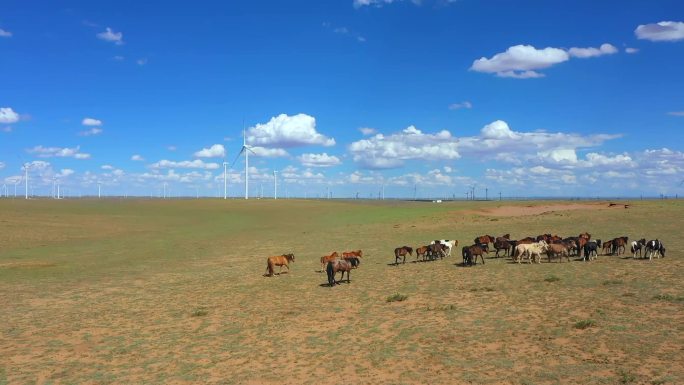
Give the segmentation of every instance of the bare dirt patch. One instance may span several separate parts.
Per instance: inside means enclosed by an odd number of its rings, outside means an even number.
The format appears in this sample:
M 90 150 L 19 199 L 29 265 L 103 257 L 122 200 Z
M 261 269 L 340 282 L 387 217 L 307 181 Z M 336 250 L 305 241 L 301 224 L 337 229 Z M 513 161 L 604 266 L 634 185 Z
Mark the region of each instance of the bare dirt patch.
M 520 205 L 502 206 L 494 208 L 488 208 L 477 211 L 476 213 L 481 215 L 501 217 L 516 216 L 523 216 L 538 215 L 555 212 L 577 210 L 592 210 L 623 209 L 628 208 L 622 204 L 618 205 L 605 203 L 580 203 L 576 204 L 559 204 L 539 205 L 535 204 L 529 205 Z

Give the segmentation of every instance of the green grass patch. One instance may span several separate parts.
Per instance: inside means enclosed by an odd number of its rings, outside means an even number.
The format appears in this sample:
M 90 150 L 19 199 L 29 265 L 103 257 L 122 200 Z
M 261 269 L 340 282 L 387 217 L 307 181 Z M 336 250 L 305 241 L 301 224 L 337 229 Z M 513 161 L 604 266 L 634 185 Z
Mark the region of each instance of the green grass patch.
M 208 315 L 208 311 L 207 309 L 203 307 L 199 307 L 199 308 L 194 309 L 191 314 L 192 317 L 200 317 Z
M 593 327 L 597 324 L 596 323 L 594 320 L 588 319 L 586 320 L 582 320 L 575 323 L 574 326 L 577 329 L 583 330 L 588 328 Z
M 552 275 L 545 277 L 544 280 L 546 282 L 556 282 L 561 280 L 558 276 Z
M 634 383 L 637 379 L 635 375 L 634 374 L 623 369 L 619 369 L 617 375 L 618 373 L 618 382 L 621 384 L 630 384 Z
M 684 302 L 684 296 L 676 296 L 669 294 L 660 294 L 653 297 L 654 299 L 659 300 L 673 302 Z
M 409 296 L 405 295 L 398 293 L 396 293 L 386 298 L 386 302 L 400 302 L 404 301 L 409 298 L 407 297 Z

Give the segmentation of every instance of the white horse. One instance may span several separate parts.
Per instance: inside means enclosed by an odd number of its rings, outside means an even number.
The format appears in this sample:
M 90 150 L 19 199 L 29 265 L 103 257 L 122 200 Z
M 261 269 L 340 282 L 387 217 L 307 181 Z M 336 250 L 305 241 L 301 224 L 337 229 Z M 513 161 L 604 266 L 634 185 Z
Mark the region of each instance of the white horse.
M 443 245 L 445 246 L 447 250 L 446 255 L 447 257 L 452 255 L 451 254 L 452 248 L 459 244 L 457 240 L 435 240 L 430 243 L 430 245 L 438 243 Z

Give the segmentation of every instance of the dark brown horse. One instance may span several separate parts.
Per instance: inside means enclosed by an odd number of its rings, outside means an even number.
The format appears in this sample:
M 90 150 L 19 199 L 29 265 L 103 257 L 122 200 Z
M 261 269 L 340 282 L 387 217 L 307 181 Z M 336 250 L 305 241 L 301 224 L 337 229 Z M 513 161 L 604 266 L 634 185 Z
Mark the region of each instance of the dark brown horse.
M 267 258 L 266 276 L 273 276 L 275 265 L 280 267 L 278 275 L 280 275 L 284 265 L 289 273 L 289 267 L 288 262 L 294 262 L 295 258 L 294 254 L 284 254 L 279 256 L 272 256 Z
M 496 250 L 496 255 L 497 259 L 499 256 L 499 252 L 504 249 L 504 256 L 508 256 L 511 248 L 511 243 L 508 239 L 502 238 L 497 238 L 497 239 L 494 243 L 494 247 Z
M 432 260 L 436 259 L 439 255 L 440 259 L 443 259 L 444 257 L 447 253 L 447 247 L 443 244 L 439 243 L 435 243 L 428 246 L 429 248 L 428 257 Z
M 603 242 L 602 247 L 604 256 L 605 255 L 612 255 L 613 253 L 613 240 L 608 240 L 610 241 Z
M 463 247 L 462 252 L 464 260 L 464 265 L 470 265 L 477 264 L 477 258 L 479 255 L 484 265 L 485 263 L 483 255 L 485 253 L 489 252 L 481 245 L 475 244 L 477 245 L 467 246 Z
M 613 253 L 617 255 L 621 255 L 621 248 L 623 253 L 627 252 L 626 251 L 626 246 L 628 243 L 628 237 L 626 236 L 622 236 L 624 237 L 619 237 L 612 240 L 613 244 Z
M 320 258 L 321 266 L 321 270 L 322 272 L 327 263 L 334 260 L 339 259 L 339 256 L 337 252 L 333 252 L 332 254 L 325 256 L 324 256 Z
M 346 260 L 336 260 L 330 261 L 327 263 L 326 270 L 327 276 L 330 287 L 334 286 L 338 282 L 334 279 L 337 272 L 341 272 L 341 277 L 340 281 L 342 281 L 344 277 L 344 273 L 347 272 L 347 283 L 350 283 L 350 272 L 352 268 L 352 264 Z
M 403 262 L 405 265 L 405 259 L 407 254 L 412 255 L 413 250 L 411 247 L 407 246 L 403 246 L 401 247 L 395 248 L 394 252 L 395 254 L 395 264 L 398 264 L 399 258 L 403 256 Z

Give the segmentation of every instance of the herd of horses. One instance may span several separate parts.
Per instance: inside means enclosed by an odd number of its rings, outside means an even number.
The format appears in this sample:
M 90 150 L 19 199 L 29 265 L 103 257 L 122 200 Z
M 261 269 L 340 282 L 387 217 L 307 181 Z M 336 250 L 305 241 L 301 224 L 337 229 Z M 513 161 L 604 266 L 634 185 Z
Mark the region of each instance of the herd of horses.
M 626 235 L 604 242 L 599 239 L 592 239 L 591 234 L 584 232 L 575 237 L 561 237 L 557 235 L 543 234 L 536 237 L 527 237 L 513 241 L 508 234 L 498 237 L 483 235 L 475 238 L 472 245 L 462 246 L 463 267 L 476 265 L 478 256 L 485 265 L 484 253 L 489 255 L 491 243 L 496 258 L 500 257 L 500 253 L 518 263 L 525 259 L 530 263 L 541 263 L 542 255 L 547 255 L 549 263 L 556 257 L 561 263 L 564 256 L 569 262 L 571 256 L 576 256 L 587 262 L 598 258 L 599 250 L 605 255 L 620 255 L 626 253 L 628 244 L 633 258 L 646 258 L 650 259 L 665 257 L 666 249 L 662 241 L 658 239 L 647 241 L 644 238 L 630 242 Z M 331 287 L 344 280 L 345 273 L 349 284 L 351 270 L 359 267 L 363 253 L 360 249 L 341 253 L 334 252 L 320 258 L 321 270 L 327 273 L 328 285 Z M 409 246 L 402 246 L 394 249 L 395 260 L 394 265 L 405 264 L 407 255 L 412 256 L 415 250 L 415 261 L 432 261 L 451 256 L 452 250 L 458 246 L 458 240 L 443 240 L 433 240 L 429 245 L 421 246 L 415 249 Z M 276 266 L 280 268 L 278 274 L 282 272 L 284 266 L 289 273 L 289 264 L 295 261 L 294 253 L 267 257 L 266 276 L 274 276 Z M 340 281 L 336 280 L 337 273 L 341 273 Z

